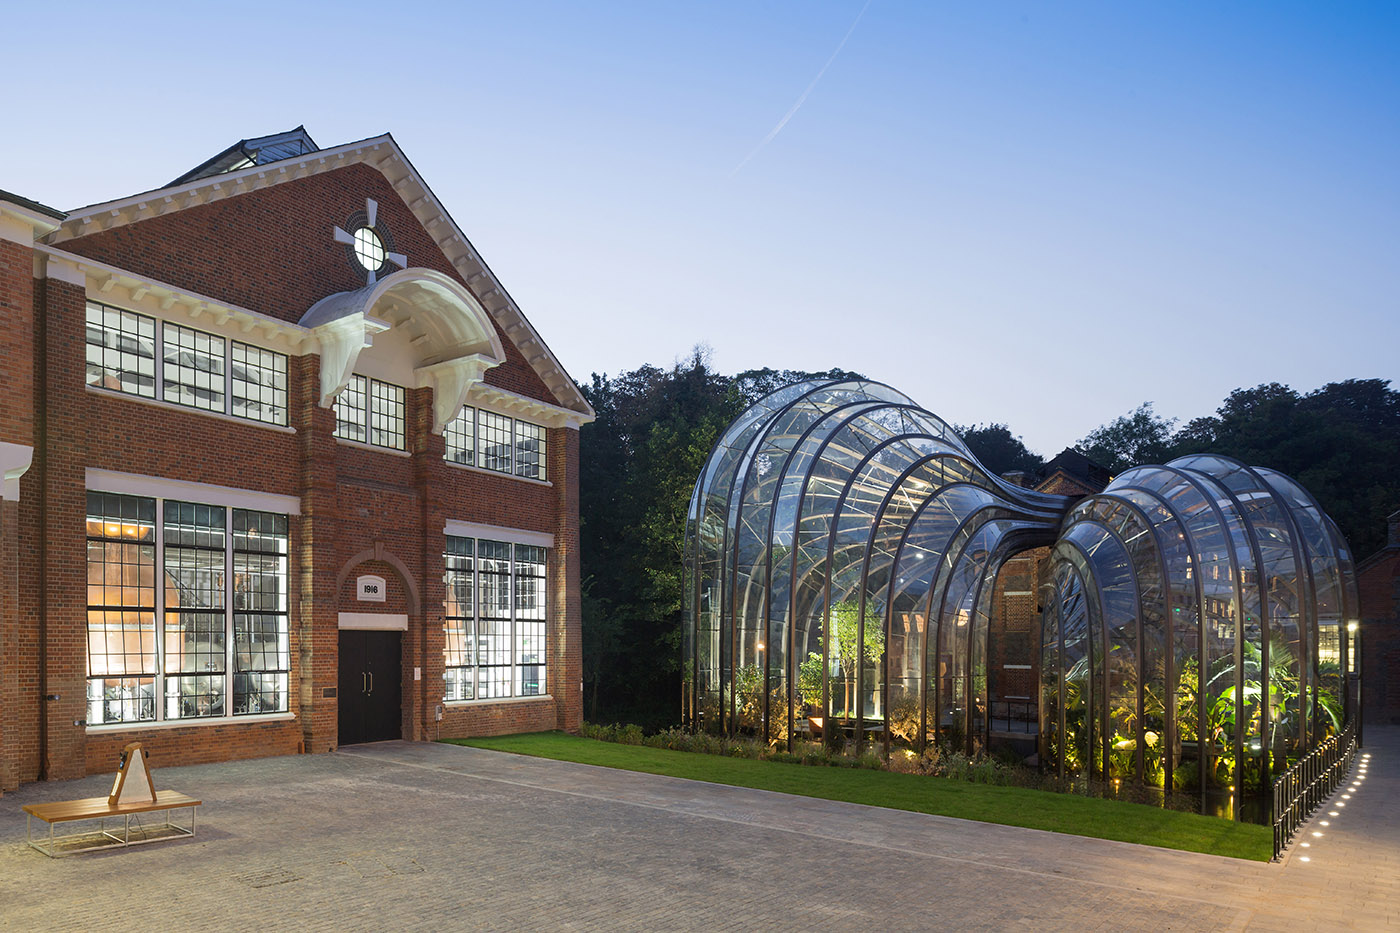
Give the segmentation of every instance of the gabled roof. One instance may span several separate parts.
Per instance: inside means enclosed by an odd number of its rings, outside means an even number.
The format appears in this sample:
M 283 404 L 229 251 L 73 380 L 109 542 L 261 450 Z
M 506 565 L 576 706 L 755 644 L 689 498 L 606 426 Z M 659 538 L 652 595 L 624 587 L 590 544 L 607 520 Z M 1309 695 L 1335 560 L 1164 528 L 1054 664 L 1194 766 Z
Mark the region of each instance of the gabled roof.
M 63 220 L 67 215 L 61 211 L 20 195 L 0 189 L 0 201 L 5 201 L 57 220 Z
M 166 187 L 171 187 L 201 178 L 222 174 L 255 165 L 264 165 L 287 158 L 320 151 L 302 125 L 292 130 L 258 138 L 241 140 L 227 149 L 169 183 Z
M 1058 471 L 1095 492 L 1103 489 L 1113 479 L 1110 471 L 1074 448 L 1067 448 L 1046 464 L 1044 471 L 1046 479 Z
M 200 174 L 238 149 L 237 144 L 195 170 L 186 179 L 156 190 L 72 210 L 58 229 L 43 239 L 51 245 L 95 233 L 356 164 L 364 163 L 382 173 L 463 279 L 470 290 L 514 344 L 560 404 L 591 419 L 595 413 L 564 368 L 398 146 L 391 134 L 387 134 L 301 155 L 286 156 L 272 162 L 229 168 L 214 174 Z

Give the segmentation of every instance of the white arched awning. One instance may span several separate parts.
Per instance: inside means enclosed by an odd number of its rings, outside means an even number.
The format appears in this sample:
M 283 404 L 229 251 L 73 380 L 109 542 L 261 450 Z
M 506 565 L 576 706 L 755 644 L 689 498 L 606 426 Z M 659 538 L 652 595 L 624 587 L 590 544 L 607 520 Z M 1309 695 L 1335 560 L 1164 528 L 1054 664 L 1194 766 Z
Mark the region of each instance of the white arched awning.
M 463 405 L 470 386 L 480 380 L 485 371 L 505 360 L 505 350 L 487 312 L 469 291 L 450 276 L 429 269 L 409 268 L 394 273 L 373 284 L 322 298 L 301 317 L 299 324 L 310 329 L 321 350 L 321 405 L 329 408 L 350 379 L 361 351 L 372 344 L 374 335 L 395 327 L 403 329 L 414 351 L 414 372 L 421 384 L 434 388 L 434 431 L 439 433 Z

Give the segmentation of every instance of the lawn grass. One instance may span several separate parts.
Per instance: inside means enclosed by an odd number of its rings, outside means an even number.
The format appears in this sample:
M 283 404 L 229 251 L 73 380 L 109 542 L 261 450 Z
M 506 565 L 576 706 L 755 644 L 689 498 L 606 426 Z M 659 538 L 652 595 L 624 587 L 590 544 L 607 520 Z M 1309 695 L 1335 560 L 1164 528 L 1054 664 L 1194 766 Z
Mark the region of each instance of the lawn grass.
M 744 787 L 1148 845 L 1258 861 L 1270 859 L 1272 838 L 1269 828 L 1142 805 L 1021 788 L 975 784 L 957 780 L 871 770 L 799 765 L 610 743 L 554 732 L 494 737 L 444 740 L 456 744 L 533 756 Z

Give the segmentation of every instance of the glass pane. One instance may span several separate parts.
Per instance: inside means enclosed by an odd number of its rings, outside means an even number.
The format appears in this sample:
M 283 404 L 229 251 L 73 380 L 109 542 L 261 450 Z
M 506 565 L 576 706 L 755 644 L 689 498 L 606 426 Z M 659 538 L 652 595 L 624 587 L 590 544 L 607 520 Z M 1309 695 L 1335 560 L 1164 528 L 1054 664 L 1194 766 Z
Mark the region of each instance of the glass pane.
M 209 411 L 225 412 L 225 346 L 223 338 L 167 322 L 163 326 L 163 392 L 165 401 Z
M 277 425 L 287 426 L 287 400 L 288 356 L 233 340 L 231 347 L 232 415 Z

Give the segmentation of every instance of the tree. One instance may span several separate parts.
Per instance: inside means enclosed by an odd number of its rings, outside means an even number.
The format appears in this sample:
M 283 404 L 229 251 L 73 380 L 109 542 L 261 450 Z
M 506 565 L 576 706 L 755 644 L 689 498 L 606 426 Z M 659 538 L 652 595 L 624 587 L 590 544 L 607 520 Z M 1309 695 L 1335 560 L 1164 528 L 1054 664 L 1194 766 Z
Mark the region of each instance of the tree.
M 783 387 L 799 381 L 835 381 L 862 380 L 866 378 L 857 373 L 836 368 L 823 372 L 812 372 L 797 370 L 776 370 L 767 367 L 760 369 L 743 371 L 733 378 L 734 388 L 747 404 L 751 404 Z
M 1006 424 L 991 423 L 984 425 L 962 426 L 954 425 L 954 430 L 964 441 L 973 455 L 993 474 L 998 476 L 1013 471 L 1022 471 L 1035 476 L 1045 467 L 1045 460 L 1028 449 L 1020 437 L 1014 434 Z
M 742 406 L 726 378 L 711 371 L 705 349 L 698 348 L 668 371 L 647 365 L 613 378 L 595 374 L 585 392 L 598 417 L 580 430 L 580 527 L 584 581 L 583 617 L 585 702 L 590 718 L 630 720 L 649 728 L 672 723 L 679 710 L 679 650 L 685 520 L 692 486 L 720 431 L 732 421 Z
M 1173 430 L 1177 420 L 1156 416 L 1151 402 L 1145 402 L 1135 410 L 1096 429 L 1077 442 L 1075 446 L 1078 451 L 1116 474 L 1133 466 L 1163 462 L 1170 455 Z
M 1395 469 L 1400 460 L 1400 392 L 1390 389 L 1387 379 L 1352 379 L 1326 385 L 1304 396 L 1277 382 L 1233 391 L 1213 416 L 1194 419 L 1173 440 L 1173 456 L 1199 452 L 1218 453 L 1288 474 L 1312 493 L 1344 533 L 1359 559 L 1384 544 L 1385 518 L 1400 505 L 1400 477 Z
M 679 716 L 682 603 L 685 595 L 684 550 L 688 506 L 694 485 L 720 433 L 754 400 L 794 381 L 862 379 L 861 375 L 838 369 L 819 374 L 792 370 L 753 370 L 731 378 L 713 371 L 706 348 L 698 347 L 668 370 L 649 365 L 612 377 L 594 374 L 584 391 L 598 417 L 580 430 L 580 522 L 584 583 L 583 618 L 585 709 L 593 721 L 631 721 L 650 729 L 673 724 Z

